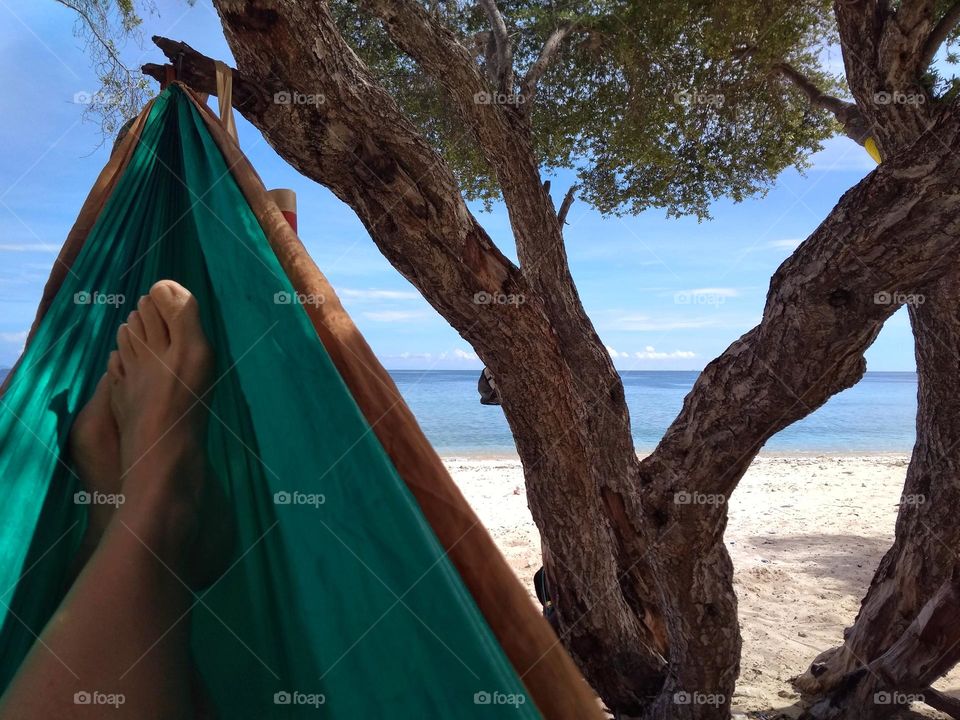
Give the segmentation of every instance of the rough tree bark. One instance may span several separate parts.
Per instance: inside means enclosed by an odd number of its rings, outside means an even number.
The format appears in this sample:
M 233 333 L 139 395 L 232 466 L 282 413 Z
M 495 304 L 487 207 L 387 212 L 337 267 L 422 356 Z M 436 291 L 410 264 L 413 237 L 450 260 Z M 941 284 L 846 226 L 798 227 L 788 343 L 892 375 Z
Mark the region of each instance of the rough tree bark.
M 795 684 L 815 704 L 811 714 L 816 717 L 860 717 L 855 706 L 873 696 L 864 688 L 879 687 L 885 692 L 922 693 L 930 704 L 957 715 L 957 708 L 923 684 L 937 678 L 929 673 L 930 667 L 939 667 L 944 658 L 924 655 L 925 648 L 910 641 L 910 628 L 955 571 L 960 528 L 953 511 L 960 499 L 957 471 L 960 466 L 960 407 L 953 393 L 960 369 L 960 275 L 955 270 L 933 285 L 917 289 L 910 313 L 915 339 L 919 384 L 917 439 L 905 483 L 894 542 L 877 569 L 854 625 L 846 631 L 844 645 L 821 654 Z M 960 17 L 959 3 L 934 26 L 932 2 L 905 3 L 898 14 L 882 6 L 869 14 L 864 32 L 861 4 L 838 6 L 837 14 L 852 91 L 885 156 L 911 151 L 911 143 L 929 133 L 938 113 L 955 113 L 957 108 L 936 106 L 918 80 L 932 57 L 931 46 L 939 46 Z M 870 668 L 896 657 L 901 666 L 896 673 L 875 674 Z M 869 708 L 878 718 L 889 709 L 870 703 Z M 941 604 L 954 601 L 954 593 L 940 596 Z
M 897 520 L 895 542 L 881 561 L 853 626 L 847 630 L 844 645 L 821 654 L 797 684 L 807 696 L 819 698 L 819 709 L 813 709 L 814 717 L 834 717 L 841 706 L 852 712 L 858 702 L 873 698 L 874 693 L 930 695 L 927 685 L 939 675 L 930 675 L 930 667 L 951 668 L 957 658 L 943 667 L 944 656 L 905 657 L 904 650 L 926 650 L 906 641 L 912 635 L 908 631 L 923 609 L 956 573 L 960 546 L 960 524 L 956 520 L 956 509 L 960 504 L 960 399 L 955 391 L 960 372 L 960 275 L 954 271 L 916 296 L 909 308 L 915 338 L 918 379 L 917 440 L 908 470 Z M 900 642 L 900 652 L 887 656 L 884 665 L 896 658 L 903 663 L 895 674 L 864 672 Z M 871 702 L 865 707 L 878 717 L 887 707 Z M 949 642 L 937 652 L 948 651 L 955 656 L 958 649 Z M 956 595 L 948 594 L 939 599 L 941 608 Z M 953 606 L 954 616 L 960 606 Z
M 443 84 L 499 178 L 517 242 L 520 268 L 503 256 L 467 209 L 450 171 L 341 38 L 325 3 L 290 0 L 215 0 L 245 91 L 237 97 L 237 107 L 293 167 L 326 186 L 355 211 L 384 255 L 473 347 L 498 379 L 506 414 L 524 465 L 530 509 L 541 533 L 552 586 L 557 589 L 562 638 L 589 680 L 610 707 L 644 718 L 726 718 L 738 668 L 740 643 L 730 560 L 722 544 L 726 504 L 677 502 L 677 492 L 696 500 L 727 498 L 766 439 L 857 381 L 864 371 L 863 353 L 897 305 L 874 303 L 875 294 L 930 285 L 960 256 L 960 158 L 941 151 L 941 143 L 960 142 L 960 123 L 950 114 L 937 118 L 931 132 L 849 191 L 826 220 L 773 277 L 762 322 L 705 369 L 658 449 L 641 463 L 634 454 L 622 384 L 581 305 L 566 262 L 562 230 L 531 153 L 528 119 L 518 106 L 472 103 L 474 91 L 491 89 L 457 39 L 409 1 L 366 0 L 398 44 Z M 158 40 L 171 59 L 184 52 L 184 80 L 200 91 L 215 93 L 211 61 L 184 45 Z M 277 91 L 325 95 L 324 103 L 279 105 L 270 101 Z M 478 298 L 522 298 L 522 302 L 478 302 Z M 492 76 L 500 83 L 506 75 L 500 66 Z

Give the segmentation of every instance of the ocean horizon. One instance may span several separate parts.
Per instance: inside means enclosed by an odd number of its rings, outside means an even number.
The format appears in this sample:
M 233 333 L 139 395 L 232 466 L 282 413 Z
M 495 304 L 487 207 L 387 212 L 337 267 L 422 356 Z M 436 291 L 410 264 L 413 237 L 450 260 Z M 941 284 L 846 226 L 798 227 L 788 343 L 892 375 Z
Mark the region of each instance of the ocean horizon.
M 868 372 L 857 385 L 838 394 L 810 415 L 775 435 L 762 450 L 767 453 L 782 454 L 876 454 L 909 453 L 914 445 L 917 385 L 916 372 Z M 390 373 L 435 449 L 443 456 L 515 456 L 517 450 L 501 407 L 480 405 L 477 389 L 478 370 L 395 370 Z M 640 454 L 653 449 L 681 408 L 684 399 L 699 375 L 699 371 L 621 371 L 634 441 Z M 9 371 L 0 369 L 0 383 Z

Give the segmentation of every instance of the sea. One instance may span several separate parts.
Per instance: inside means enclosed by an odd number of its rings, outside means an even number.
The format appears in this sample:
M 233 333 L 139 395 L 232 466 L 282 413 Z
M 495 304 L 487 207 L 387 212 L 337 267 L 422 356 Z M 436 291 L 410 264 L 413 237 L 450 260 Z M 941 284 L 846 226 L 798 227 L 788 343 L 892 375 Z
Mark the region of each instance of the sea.
M 917 378 L 914 372 L 868 372 L 857 385 L 835 396 L 809 416 L 780 432 L 768 441 L 762 452 L 774 454 L 842 454 L 909 453 L 914 443 L 917 387 Z M 479 371 L 404 370 L 390 372 L 431 442 L 440 454 L 448 456 L 513 456 L 517 452 L 501 407 L 480 405 L 477 387 Z M 627 371 L 621 373 L 636 447 L 642 453 L 652 450 L 681 408 L 683 400 L 699 375 L 694 371 Z M 7 373 L 0 370 L 0 382 Z
M 779 454 L 848 454 L 909 453 L 914 444 L 917 397 L 917 378 L 914 372 L 868 372 L 857 385 L 836 395 L 810 415 L 777 434 L 763 448 L 764 452 Z M 443 455 L 514 455 L 516 451 L 504 414 L 498 406 L 480 406 L 477 389 L 478 371 L 408 371 L 391 372 L 401 392 L 434 446 Z M 681 408 L 699 373 L 695 371 L 626 371 L 621 373 L 635 445 L 641 454 L 652 450 Z

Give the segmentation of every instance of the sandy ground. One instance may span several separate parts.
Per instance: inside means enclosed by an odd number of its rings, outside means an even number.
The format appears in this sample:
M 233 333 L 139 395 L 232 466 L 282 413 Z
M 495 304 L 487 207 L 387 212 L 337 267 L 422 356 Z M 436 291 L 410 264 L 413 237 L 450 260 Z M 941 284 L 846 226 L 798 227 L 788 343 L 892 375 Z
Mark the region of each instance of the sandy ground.
M 725 538 L 736 569 L 735 579 L 743 639 L 741 674 L 732 706 L 739 717 L 774 719 L 797 717 L 800 709 L 789 679 L 803 671 L 820 651 L 841 643 L 843 628 L 852 623 L 877 563 L 892 541 L 897 502 L 902 491 L 908 457 L 896 455 L 858 456 L 809 456 L 761 456 L 755 461 L 730 501 L 730 520 Z M 539 537 L 526 505 L 522 473 L 518 459 L 446 458 L 448 468 L 526 587 L 532 589 L 532 576 L 540 566 Z M 960 672 L 955 671 L 935 685 L 960 695 Z M 904 716 L 932 718 L 946 717 L 919 705 L 919 713 Z

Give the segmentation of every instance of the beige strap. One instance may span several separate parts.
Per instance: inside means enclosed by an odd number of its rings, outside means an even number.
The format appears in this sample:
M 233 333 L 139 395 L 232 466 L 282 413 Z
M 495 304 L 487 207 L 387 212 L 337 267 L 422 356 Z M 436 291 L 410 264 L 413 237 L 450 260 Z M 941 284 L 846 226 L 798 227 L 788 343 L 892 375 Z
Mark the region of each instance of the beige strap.
M 232 102 L 232 70 L 223 62 L 215 60 L 217 92 L 219 104 L 219 113 L 221 122 L 234 141 L 238 143 L 238 137 Z

